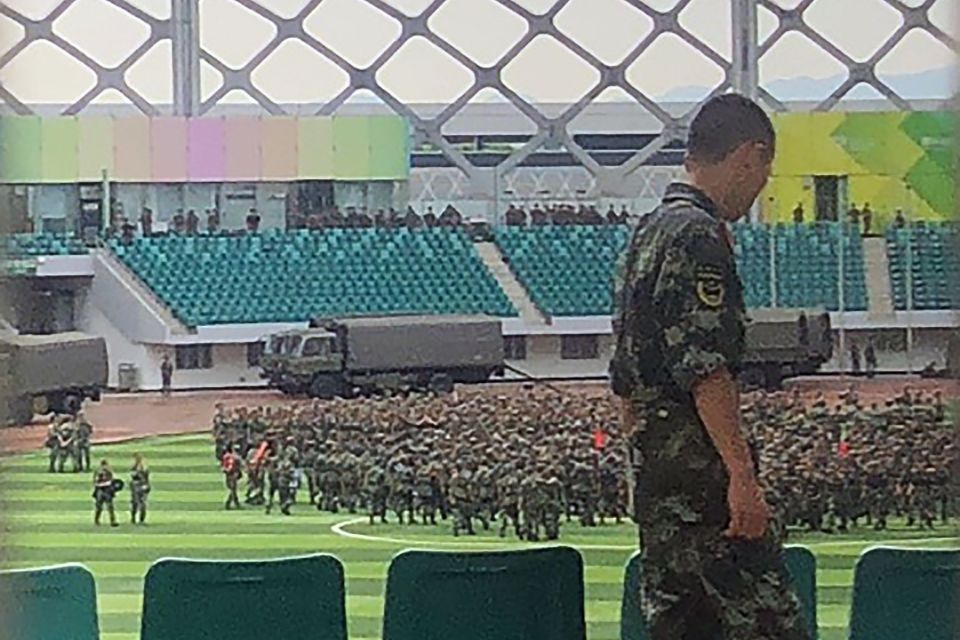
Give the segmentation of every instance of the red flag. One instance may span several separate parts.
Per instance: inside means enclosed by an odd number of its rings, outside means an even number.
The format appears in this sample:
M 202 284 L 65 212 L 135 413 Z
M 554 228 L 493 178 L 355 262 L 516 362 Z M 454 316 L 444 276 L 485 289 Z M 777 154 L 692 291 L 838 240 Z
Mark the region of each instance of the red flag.
M 604 430 L 600 428 L 593 431 L 593 445 L 596 450 L 603 450 L 607 443 L 608 437 Z
M 850 454 L 850 446 L 845 440 L 841 440 L 838 447 L 838 453 L 839 457 L 843 459 L 847 458 Z
M 267 452 L 269 448 L 269 444 L 267 441 L 263 441 L 259 446 L 256 452 L 252 461 L 254 465 L 258 465 L 262 463 L 266 456 Z

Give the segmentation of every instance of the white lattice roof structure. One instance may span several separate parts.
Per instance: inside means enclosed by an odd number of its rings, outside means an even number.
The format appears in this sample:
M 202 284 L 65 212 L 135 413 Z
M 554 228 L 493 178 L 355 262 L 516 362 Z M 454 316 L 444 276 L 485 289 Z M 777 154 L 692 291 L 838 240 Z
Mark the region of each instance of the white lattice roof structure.
M 701 100 L 732 89 L 758 98 L 771 110 L 851 108 L 855 88 L 867 87 L 880 104 L 900 110 L 943 107 L 949 94 L 923 103 L 898 93 L 884 68 L 893 59 L 918 56 L 935 47 L 946 60 L 960 48 L 950 24 L 953 0 L 7 0 L 0 4 L 0 31 L 9 43 L 0 49 L 0 99 L 6 112 L 81 114 L 116 108 L 116 101 L 145 114 L 210 115 L 239 111 L 277 115 L 389 109 L 408 118 L 417 139 L 442 151 L 474 193 L 517 178 L 509 174 L 529 156 L 544 147 L 566 149 L 583 166 L 593 187 L 610 195 L 655 153 L 685 135 L 686 123 Z M 816 57 L 839 69 L 837 85 L 815 100 L 795 104 L 781 98 L 765 77 L 765 65 L 791 55 L 801 50 L 798 73 Z M 655 139 L 619 166 L 602 166 L 574 140 L 574 132 L 606 130 L 620 126 L 655 133 Z M 498 130 L 527 132 L 531 137 L 495 168 L 477 167 L 445 136 Z M 679 77 L 713 78 L 690 100 L 663 102 L 648 81 L 665 73 Z M 67 101 L 30 100 L 44 88 L 45 79 L 76 91 Z M 427 85 L 438 99 L 422 105 L 420 85 Z M 57 67 L 49 72 L 39 62 L 55 59 Z

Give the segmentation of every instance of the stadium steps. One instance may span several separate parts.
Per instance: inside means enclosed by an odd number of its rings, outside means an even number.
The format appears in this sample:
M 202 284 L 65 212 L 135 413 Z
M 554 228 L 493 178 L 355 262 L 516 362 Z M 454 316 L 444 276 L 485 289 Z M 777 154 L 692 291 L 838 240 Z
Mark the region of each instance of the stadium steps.
M 130 335 L 131 331 L 145 331 L 184 335 L 192 333 L 189 327 L 176 317 L 170 308 L 107 246 L 94 251 L 95 276 L 92 287 L 92 294 L 96 297 L 102 295 L 104 304 L 98 305 L 103 313 L 119 328 L 130 327 L 129 331 L 125 331 L 128 338 L 141 339 L 148 337 L 141 335 Z M 145 323 L 130 322 L 131 315 L 138 318 L 144 315 L 154 321 Z
M 519 312 L 521 318 L 525 324 L 533 324 L 546 325 L 546 319 L 530 298 L 526 290 L 506 263 L 498 246 L 493 242 L 474 243 L 475 249 L 510 301 Z
M 882 237 L 869 237 L 863 239 L 864 247 L 864 265 L 867 285 L 868 315 L 871 319 L 880 318 L 886 318 L 892 316 L 894 311 L 890 273 L 890 267 L 886 239 Z

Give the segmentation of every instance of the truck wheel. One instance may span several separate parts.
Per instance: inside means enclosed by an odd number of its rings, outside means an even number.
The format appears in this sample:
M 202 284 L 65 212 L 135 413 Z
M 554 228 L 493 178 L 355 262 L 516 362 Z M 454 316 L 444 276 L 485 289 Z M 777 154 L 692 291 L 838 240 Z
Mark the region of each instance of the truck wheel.
M 83 397 L 76 394 L 71 393 L 64 396 L 63 401 L 63 408 L 65 412 L 71 415 L 75 415 L 82 409 Z
M 53 406 L 49 398 L 44 395 L 40 395 L 33 398 L 30 404 L 32 413 L 34 414 L 45 415 L 51 412 Z
M 763 377 L 764 379 L 764 387 L 766 391 L 770 392 L 779 391 L 782 387 L 782 381 L 783 377 L 780 368 L 776 366 L 771 366 L 766 368 L 765 368 Z
M 9 404 L 10 414 L 8 417 L 15 426 L 25 426 L 31 424 L 34 418 L 33 407 L 33 398 L 29 396 L 22 396 L 12 399 Z
M 344 391 L 342 382 L 338 379 L 327 376 L 317 376 L 310 385 L 309 394 L 312 397 L 324 399 L 330 399 L 342 395 Z
M 454 388 L 453 380 L 451 378 L 448 374 L 436 374 L 432 376 L 429 385 L 429 389 L 438 394 L 447 394 L 452 392 Z

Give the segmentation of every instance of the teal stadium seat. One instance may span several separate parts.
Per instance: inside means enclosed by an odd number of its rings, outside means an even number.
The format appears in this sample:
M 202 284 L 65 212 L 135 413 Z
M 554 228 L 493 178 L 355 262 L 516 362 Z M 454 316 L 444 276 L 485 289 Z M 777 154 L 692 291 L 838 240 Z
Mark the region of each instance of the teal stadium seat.
M 770 273 L 776 268 L 777 305 L 783 307 L 821 307 L 836 311 L 840 304 L 838 280 L 841 246 L 844 260 L 843 307 L 847 310 L 864 310 L 867 306 L 862 240 L 855 230 L 839 224 L 820 223 L 816 225 L 733 225 L 735 258 L 745 287 L 745 302 L 749 308 L 770 307 L 775 303 Z M 548 315 L 559 316 L 607 315 L 613 311 L 613 277 L 618 259 L 628 242 L 632 230 L 624 225 L 505 227 L 495 230 L 496 241 L 514 273 L 527 290 L 533 302 Z
M 495 240 L 513 272 L 526 289 L 531 299 L 542 311 L 553 316 L 579 316 L 604 315 L 612 312 L 613 277 L 618 258 L 626 246 L 630 231 L 627 225 L 573 225 L 569 226 L 515 227 L 502 227 L 495 230 Z
M 569 546 L 512 551 L 468 553 L 454 553 L 423 551 L 405 551 L 393 558 L 388 570 L 382 639 L 390 640 L 585 640 L 584 594 L 582 557 Z
M 257 561 L 206 561 L 171 559 L 160 560 L 149 568 L 144 585 L 141 640 L 205 640 L 224 638 L 236 640 L 347 640 L 343 567 L 339 560 L 330 555 L 318 554 L 304 557 Z
M 796 593 L 801 603 L 802 611 L 813 638 L 818 638 L 817 617 L 816 571 L 816 559 L 812 552 L 805 547 L 792 545 L 785 547 L 785 563 Z M 641 611 L 640 595 L 641 589 L 641 556 L 639 551 L 632 555 L 627 564 L 625 572 L 624 589 L 621 608 L 621 640 L 648 640 L 649 636 Z
M 855 565 L 849 640 L 957 640 L 960 636 L 960 549 L 946 550 L 914 550 L 887 548 L 873 548 L 864 552 Z
M 949 223 L 923 222 L 901 229 L 892 228 L 887 231 L 886 238 L 891 285 L 895 308 L 899 310 L 910 308 L 918 310 L 932 310 L 960 308 L 960 299 L 954 284 L 960 276 L 960 237 L 956 225 Z M 907 290 L 912 290 L 912 300 Z
M 79 238 L 63 234 L 41 233 L 39 234 L 12 234 L 6 237 L 5 252 L 5 258 L 18 259 L 58 255 L 81 255 L 87 253 L 88 249 Z
M 110 246 L 187 325 L 293 321 L 305 321 L 317 315 L 383 315 L 403 313 L 479 313 L 503 317 L 517 316 L 517 312 L 486 267 L 464 230 L 435 228 L 419 230 L 356 229 L 280 232 L 238 236 L 151 237 L 138 239 L 131 247 L 122 248 L 116 241 Z
M 97 640 L 99 636 L 97 617 L 96 588 L 92 574 L 83 565 L 72 564 L 37 569 L 0 571 L 0 619 L 2 623 L 0 634 L 4 640 Z

